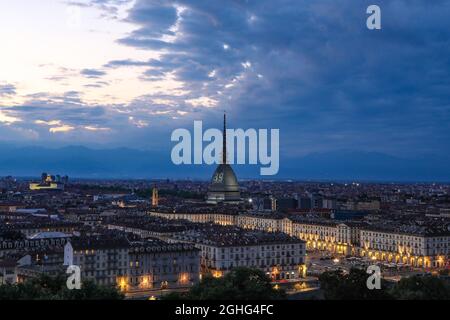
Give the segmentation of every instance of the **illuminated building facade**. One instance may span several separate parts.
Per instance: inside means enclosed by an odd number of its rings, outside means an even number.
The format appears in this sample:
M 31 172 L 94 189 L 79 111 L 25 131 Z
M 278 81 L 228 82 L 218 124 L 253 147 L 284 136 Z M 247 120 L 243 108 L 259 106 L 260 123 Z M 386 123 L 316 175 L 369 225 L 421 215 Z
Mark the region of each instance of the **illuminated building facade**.
M 153 289 L 167 289 L 186 288 L 196 284 L 199 280 L 200 273 L 199 254 L 200 250 L 188 244 L 151 243 L 153 244 L 139 244 L 132 247 L 129 252 L 129 269 L 128 276 L 125 283 L 127 287 L 127 291 L 135 291 Z M 123 286 L 124 283 L 122 279 L 118 282 Z
M 306 219 L 302 217 L 287 217 L 272 215 L 254 215 L 250 214 L 234 215 L 216 215 L 212 213 L 206 214 L 183 214 L 159 213 L 155 215 L 169 219 L 183 219 L 200 223 L 214 223 L 224 225 L 232 225 L 246 229 L 270 232 L 282 232 L 305 241 L 307 251 L 313 251 L 317 250 L 337 254 L 366 257 L 370 259 L 405 264 L 425 268 L 445 267 L 448 263 L 450 252 L 450 237 L 449 233 L 437 235 L 429 234 L 425 235 L 418 231 L 411 231 L 407 233 L 394 229 L 388 232 L 370 230 L 369 224 L 356 222 L 341 222 L 330 219 Z
M 228 225 L 236 225 L 236 220 L 238 216 L 234 214 L 218 213 L 190 213 L 176 212 L 172 213 L 160 212 L 155 212 L 151 211 L 153 212 L 149 212 L 150 216 L 162 218 L 172 220 L 185 220 L 196 223 L 212 223 L 225 226 Z
M 347 255 L 353 255 L 357 254 L 359 243 L 359 227 L 357 224 L 345 223 L 339 223 L 328 221 L 296 221 L 292 223 L 292 235 L 297 237 L 307 242 L 307 250 L 323 250 L 331 253 L 335 253 Z
M 263 216 L 244 214 L 236 217 L 235 221 L 235 225 L 242 228 L 247 229 L 256 230 L 260 230 L 268 232 L 284 232 L 290 235 L 290 232 L 286 232 L 287 227 L 285 224 L 287 221 L 289 224 L 290 220 L 279 216 L 269 215 L 271 216 Z
M 60 177 L 59 175 L 53 176 L 46 173 L 43 173 L 41 177 L 41 182 L 37 183 L 30 183 L 29 186 L 30 190 L 35 191 L 44 190 L 64 191 L 65 184 L 67 184 L 68 180 L 68 176 Z
M 376 261 L 383 261 L 391 263 L 400 263 L 417 267 L 430 268 L 438 267 L 439 268 L 444 267 L 448 262 L 450 251 L 450 236 L 447 234 L 426 234 L 414 233 L 394 232 L 376 229 L 368 229 L 366 230 L 361 230 L 361 242 L 360 255 Z
M 222 276 L 235 267 L 245 267 L 258 269 L 266 273 L 273 281 L 282 280 L 294 280 L 306 277 L 305 254 L 306 252 L 305 243 L 301 241 L 292 243 L 262 243 L 255 245 L 240 245 L 224 246 L 216 244 L 199 244 L 198 246 L 202 252 L 201 263 L 204 273 L 210 273 L 216 277 Z

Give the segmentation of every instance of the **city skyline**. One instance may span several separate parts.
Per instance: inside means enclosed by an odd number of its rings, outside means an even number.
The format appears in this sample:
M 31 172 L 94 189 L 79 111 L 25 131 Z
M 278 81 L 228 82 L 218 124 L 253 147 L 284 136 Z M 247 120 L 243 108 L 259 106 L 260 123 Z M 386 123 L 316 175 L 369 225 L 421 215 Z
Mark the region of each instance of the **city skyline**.
M 15 179 L 11 177 L 0 178 L 0 289 L 4 298 L 50 299 L 102 299 L 163 299 L 222 300 L 226 294 L 227 300 L 256 299 L 322 300 L 387 299 L 393 300 L 428 299 L 448 299 L 450 293 L 448 279 L 450 226 L 449 185 L 425 184 L 350 183 L 267 181 L 240 181 L 236 195 L 234 173 L 223 170 L 221 163 L 216 173 L 224 172 L 223 180 L 215 174 L 209 183 L 200 181 L 96 180 L 78 180 L 52 173 L 42 173 L 41 182 Z M 265 284 L 265 294 L 250 284 L 248 289 L 240 285 L 231 285 L 234 291 L 220 290 L 224 282 L 235 277 Z M 50 295 L 44 291 L 48 279 L 62 284 Z M 31 297 L 29 287 L 24 284 L 34 284 Z M 198 290 L 205 290 L 208 295 L 198 294 Z M 82 294 L 89 282 L 87 296 Z M 335 286 L 342 291 L 334 293 Z
M 261 319 L 286 318 L 309 310 L 320 315 L 324 305 L 337 300 L 365 301 L 450 300 L 450 0 L 202 0 L 0 0 L 0 302 L 14 301 L 11 311 L 17 313 L 18 301 L 105 301 L 99 309 L 129 317 L 133 310 L 113 301 L 135 301 L 149 311 L 168 319 L 257 317 Z M 39 312 L 33 302 L 33 313 L 51 314 L 50 309 Z M 403 317 L 412 308 L 397 308 Z
M 379 156 L 387 174 L 379 179 L 418 181 L 450 181 L 450 173 L 444 164 L 450 160 L 448 114 L 449 110 L 448 23 L 445 12 L 449 5 L 443 1 L 432 2 L 377 1 L 382 10 L 382 30 L 367 30 L 366 23 L 368 1 L 335 3 L 327 1 L 300 1 L 232 2 L 225 8 L 218 0 L 202 4 L 190 1 L 132 1 L 124 0 L 42 1 L 37 3 L 21 0 L 0 9 L 0 27 L 4 39 L 0 56 L 0 145 L 14 146 L 14 151 L 2 163 L 12 166 L 10 174 L 17 174 L 14 165 L 26 154 L 21 149 L 29 147 L 57 149 L 72 146 L 83 146 L 98 151 L 108 167 L 115 166 L 102 151 L 126 147 L 151 158 L 144 164 L 169 172 L 174 168 L 167 160 L 170 154 L 172 130 L 192 126 L 194 120 L 201 120 L 209 127 L 219 127 L 221 113 L 226 110 L 233 128 L 280 128 L 280 178 L 370 179 L 379 175 L 381 171 L 370 168 L 355 173 L 338 166 L 335 173 L 327 167 L 335 155 L 342 154 L 342 163 Z M 296 164 L 317 157 L 326 159 L 310 162 L 304 169 L 312 174 L 297 174 Z M 402 170 L 402 160 L 410 172 L 395 176 L 395 170 Z M 67 170 L 75 171 L 78 163 L 67 161 Z M 50 166 L 36 170 L 61 170 Z M 237 168 L 245 173 L 253 168 Z M 132 162 L 125 162 L 131 171 Z M 95 161 L 83 165 L 96 165 Z

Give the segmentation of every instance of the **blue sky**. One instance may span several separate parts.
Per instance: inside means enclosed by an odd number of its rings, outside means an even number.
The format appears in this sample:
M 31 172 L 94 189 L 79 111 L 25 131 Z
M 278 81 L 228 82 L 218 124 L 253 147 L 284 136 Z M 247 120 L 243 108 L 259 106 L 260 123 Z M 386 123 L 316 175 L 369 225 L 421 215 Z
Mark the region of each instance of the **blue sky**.
M 450 2 L 442 0 L 357 0 L 269 0 L 247 1 L 95 0 L 57 1 L 1 0 L 0 5 L 0 32 L 2 39 L 0 54 L 0 140 L 20 145 L 41 145 L 50 146 L 81 145 L 104 148 L 123 147 L 167 152 L 171 145 L 170 134 L 173 129 L 183 127 L 191 128 L 194 120 L 204 120 L 208 126 L 220 127 L 222 111 L 227 110 L 231 127 L 254 128 L 280 128 L 281 153 L 292 157 L 344 149 L 385 153 L 393 156 L 416 157 L 428 156 L 449 158 L 450 116 Z M 366 7 L 377 3 L 382 9 L 382 31 L 369 31 L 366 27 Z

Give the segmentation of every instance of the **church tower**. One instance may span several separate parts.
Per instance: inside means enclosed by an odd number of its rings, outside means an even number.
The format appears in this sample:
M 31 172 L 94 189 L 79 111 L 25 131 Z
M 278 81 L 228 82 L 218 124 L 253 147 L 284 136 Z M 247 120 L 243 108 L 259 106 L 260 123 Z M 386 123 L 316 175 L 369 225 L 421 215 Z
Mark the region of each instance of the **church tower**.
M 155 186 L 152 191 L 152 205 L 153 207 L 157 207 L 159 204 L 159 197 L 158 190 Z

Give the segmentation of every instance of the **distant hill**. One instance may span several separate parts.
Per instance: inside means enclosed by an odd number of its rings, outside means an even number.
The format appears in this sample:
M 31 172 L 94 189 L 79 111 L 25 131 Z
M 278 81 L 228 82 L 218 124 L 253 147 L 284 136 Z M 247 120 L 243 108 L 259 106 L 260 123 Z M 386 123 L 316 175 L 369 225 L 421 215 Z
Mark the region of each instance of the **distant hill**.
M 12 145 L 0 146 L 0 175 L 27 176 L 39 176 L 43 171 L 83 178 L 193 178 L 209 179 L 215 167 L 201 166 L 176 166 L 171 163 L 170 152 L 145 151 L 128 148 L 104 149 L 94 149 L 78 146 L 71 146 L 59 148 L 29 147 L 16 147 Z M 447 160 L 438 158 L 402 159 L 380 153 L 352 151 L 334 151 L 325 153 L 314 153 L 300 158 L 281 158 L 280 163 L 280 173 L 276 176 L 267 176 L 261 178 L 268 179 L 352 180 L 389 181 L 450 181 L 450 167 Z M 259 178 L 259 166 L 240 166 L 234 165 L 235 169 L 239 178 Z

